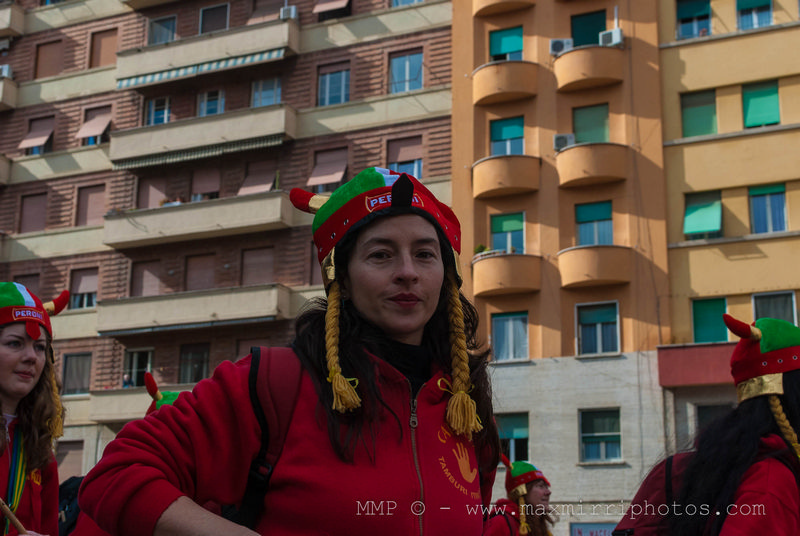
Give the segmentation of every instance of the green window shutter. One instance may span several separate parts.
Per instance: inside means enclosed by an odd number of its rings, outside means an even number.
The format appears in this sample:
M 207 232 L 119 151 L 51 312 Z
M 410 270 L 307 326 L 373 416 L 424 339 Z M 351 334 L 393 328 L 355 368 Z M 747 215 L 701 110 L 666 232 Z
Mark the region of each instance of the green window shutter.
M 491 137 L 491 141 L 498 141 L 517 138 L 522 138 L 524 134 L 524 119 L 522 116 L 513 118 L 492 121 L 490 125 Z
M 692 305 L 694 341 L 696 343 L 723 342 L 728 340 L 727 333 L 727 329 L 721 316 L 726 312 L 726 300 L 722 298 L 693 300 Z
M 779 103 L 778 92 L 778 85 L 777 81 L 761 82 L 742 86 L 742 93 L 744 124 L 745 128 L 755 127 L 780 123 Z
M 601 411 L 591 411 L 583 412 L 581 418 L 581 432 L 584 434 L 618 434 L 620 430 L 620 419 L 619 410 L 605 410 Z
M 605 305 L 591 306 L 581 306 L 578 311 L 579 319 L 579 324 L 583 325 L 587 324 L 610 323 L 615 323 L 617 319 L 617 308 L 616 304 L 603 304 Z
M 711 90 L 681 95 L 683 137 L 687 137 L 711 134 L 715 134 L 717 125 L 715 91 Z
M 785 184 L 775 184 L 771 185 L 749 187 L 749 195 L 752 196 L 764 195 L 780 193 L 785 193 Z
M 683 234 L 713 233 L 721 231 L 722 221 L 721 217 L 722 213 L 721 201 L 719 191 L 697 194 L 687 195 L 686 200 L 686 207 Z
M 609 141 L 608 113 L 608 104 L 598 105 L 573 109 L 573 124 L 576 143 L 600 143 Z
M 690 19 L 705 16 L 710 16 L 710 0 L 678 0 L 677 7 L 677 19 L 679 20 Z
M 748 9 L 767 7 L 771 6 L 771 0 L 737 0 L 737 11 Z
M 612 219 L 612 205 L 611 201 L 604 202 L 575 205 L 576 223 L 584 223 Z
M 606 30 L 606 15 L 605 10 L 572 16 L 571 21 L 571 26 L 573 42 L 573 46 L 594 45 L 599 45 L 599 33 Z
M 515 213 L 513 214 L 508 214 L 493 216 L 491 218 L 491 232 L 495 233 L 519 231 L 523 230 L 523 213 Z
M 495 414 L 499 434 L 501 439 L 511 439 L 528 438 L 528 414 Z
M 490 56 L 522 51 L 523 49 L 523 39 L 522 26 L 490 32 Z

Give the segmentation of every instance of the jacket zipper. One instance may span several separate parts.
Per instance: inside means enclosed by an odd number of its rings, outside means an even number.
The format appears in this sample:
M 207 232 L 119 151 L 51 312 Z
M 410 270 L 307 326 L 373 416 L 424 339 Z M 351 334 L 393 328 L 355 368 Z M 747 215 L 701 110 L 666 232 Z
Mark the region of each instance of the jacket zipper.
M 416 443 L 416 429 L 418 425 L 417 408 L 417 401 L 416 397 L 412 396 L 411 401 L 411 412 L 409 424 L 410 426 L 410 433 L 413 457 L 420 488 L 420 497 L 419 501 L 424 507 L 424 491 Z M 424 511 L 417 514 L 419 525 L 419 535 L 422 536 L 423 530 L 422 516 L 424 512 Z

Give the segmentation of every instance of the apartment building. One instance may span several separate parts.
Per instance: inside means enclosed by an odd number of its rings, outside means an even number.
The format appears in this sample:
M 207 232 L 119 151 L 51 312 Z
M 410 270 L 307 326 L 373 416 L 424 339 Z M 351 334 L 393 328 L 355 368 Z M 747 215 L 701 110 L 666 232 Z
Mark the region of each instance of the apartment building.
M 493 378 L 498 423 L 504 446 L 511 459 L 530 459 L 552 482 L 552 502 L 561 514 L 555 534 L 610 533 L 648 468 L 664 452 L 663 407 L 657 372 L 657 346 L 671 342 L 668 269 L 667 210 L 661 120 L 661 82 L 657 2 L 533 0 L 474 0 L 453 5 L 453 36 L 453 64 L 453 208 L 465 220 L 463 268 L 467 291 L 473 296 L 483 319 L 482 335 L 494 349 Z M 504 495 L 502 470 L 495 484 L 495 496 Z
M 184 390 L 211 373 L 218 363 L 247 354 L 251 345 L 284 345 L 293 338 L 292 321 L 306 300 L 323 294 L 311 238 L 310 217 L 293 209 L 287 195 L 293 186 L 328 192 L 366 166 L 377 165 L 412 172 L 449 202 L 451 78 L 451 2 L 439 0 L 298 0 L 288 4 L 281 0 L 65 0 L 17 0 L 0 6 L 0 279 L 23 282 L 47 300 L 66 287 L 73 293 L 69 309 L 54 319 L 58 370 L 62 371 L 68 415 L 65 435 L 58 447 L 62 478 L 86 472 L 97 461 L 105 445 L 126 422 L 142 415 L 150 403 L 142 385 L 145 371 L 151 372 L 164 390 Z M 122 388 L 125 374 L 134 386 Z

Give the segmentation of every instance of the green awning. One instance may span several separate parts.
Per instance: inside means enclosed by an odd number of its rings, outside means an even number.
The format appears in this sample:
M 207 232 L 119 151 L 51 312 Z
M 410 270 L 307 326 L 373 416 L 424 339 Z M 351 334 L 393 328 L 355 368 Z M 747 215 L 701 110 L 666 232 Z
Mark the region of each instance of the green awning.
M 524 118 L 521 116 L 517 117 L 492 121 L 490 125 L 491 137 L 491 141 L 498 141 L 519 138 L 524 138 Z
M 576 108 L 573 111 L 573 124 L 576 143 L 600 143 L 609 141 L 609 111 L 608 104 Z
M 588 324 L 611 323 L 616 322 L 617 318 L 617 308 L 616 304 L 603 304 L 605 305 L 589 306 L 583 306 L 579 307 L 579 324 Z
M 494 31 L 489 33 L 490 41 L 490 55 L 493 56 L 522 51 L 523 49 L 523 37 L 522 26 L 518 27 Z
M 764 7 L 769 7 L 772 0 L 737 0 L 737 11 Z
M 683 230 L 684 234 L 712 233 L 721 231 L 722 221 L 722 206 L 719 192 L 713 192 L 712 195 L 705 195 L 687 196 Z
M 514 213 L 512 214 L 496 215 L 491 217 L 491 232 L 494 233 L 519 231 L 523 230 L 523 213 Z
M 752 196 L 764 195 L 780 193 L 785 193 L 785 184 L 773 184 L 771 185 L 755 186 L 749 188 L 749 195 Z
M 706 16 L 710 16 L 710 0 L 678 0 L 677 5 L 677 19 L 680 20 L 689 19 Z
M 620 430 L 620 417 L 619 410 L 601 410 L 599 411 L 586 411 L 581 414 L 581 432 L 584 434 L 618 434 Z
M 575 207 L 576 223 L 584 223 L 612 219 L 612 205 L 611 201 L 576 205 Z
M 496 420 L 499 434 L 501 439 L 516 439 L 529 437 L 528 430 L 528 414 L 496 414 Z
M 780 123 L 780 116 L 778 90 L 778 82 L 774 80 L 772 81 L 764 82 L 742 86 L 742 95 L 744 119 L 744 124 L 745 128 L 755 127 Z

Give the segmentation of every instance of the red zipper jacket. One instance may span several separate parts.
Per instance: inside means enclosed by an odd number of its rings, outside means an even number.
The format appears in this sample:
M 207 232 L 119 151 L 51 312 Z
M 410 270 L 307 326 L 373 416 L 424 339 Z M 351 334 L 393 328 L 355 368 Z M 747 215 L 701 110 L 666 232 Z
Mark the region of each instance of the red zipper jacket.
M 415 535 L 481 535 L 483 526 L 482 507 L 489 504 L 494 475 L 479 475 L 474 445 L 453 435 L 444 419 L 449 394 L 441 372 L 434 375 L 412 400 L 410 384 L 402 374 L 380 359 L 375 359 L 383 398 L 400 423 L 384 408 L 373 448 L 368 431 L 356 450 L 353 464 L 342 462 L 331 447 L 326 422 L 311 378 L 303 372 L 297 403 L 281 457 L 275 467 L 265 501 L 265 509 L 256 529 L 260 534 L 279 535 L 299 534 L 408 536 Z M 234 504 L 244 493 L 249 467 L 260 446 L 260 429 L 249 398 L 248 381 L 250 357 L 219 365 L 210 379 L 199 382 L 191 393 L 183 393 L 173 406 L 165 406 L 145 419 L 128 424 L 107 448 L 101 460 L 85 479 L 79 497 L 80 506 L 106 531 L 119 536 L 139 536 L 151 534 L 160 515 L 176 498 L 185 495 L 200 503 Z

